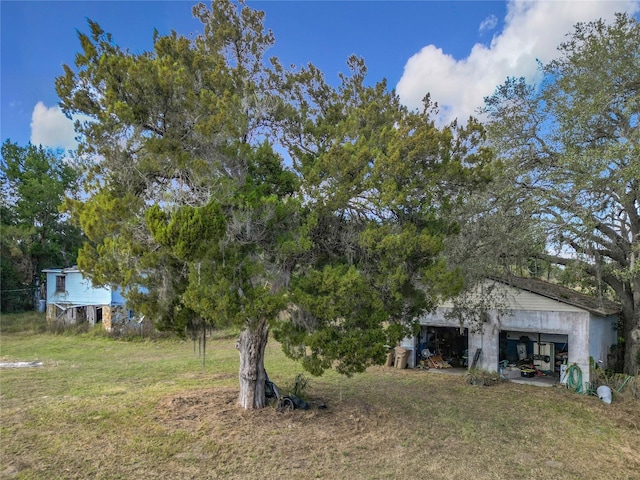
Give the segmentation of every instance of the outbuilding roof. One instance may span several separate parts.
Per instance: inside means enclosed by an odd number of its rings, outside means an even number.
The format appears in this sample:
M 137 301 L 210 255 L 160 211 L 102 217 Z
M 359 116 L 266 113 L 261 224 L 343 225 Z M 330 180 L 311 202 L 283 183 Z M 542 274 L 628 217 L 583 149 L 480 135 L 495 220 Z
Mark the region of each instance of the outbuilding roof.
M 617 314 L 621 312 L 621 306 L 617 303 L 602 297 L 603 296 L 596 297 L 583 294 L 575 290 L 535 278 L 515 277 L 493 279 L 495 280 L 522 290 L 528 291 L 551 299 L 583 309 L 595 314 L 603 316 L 608 316 Z

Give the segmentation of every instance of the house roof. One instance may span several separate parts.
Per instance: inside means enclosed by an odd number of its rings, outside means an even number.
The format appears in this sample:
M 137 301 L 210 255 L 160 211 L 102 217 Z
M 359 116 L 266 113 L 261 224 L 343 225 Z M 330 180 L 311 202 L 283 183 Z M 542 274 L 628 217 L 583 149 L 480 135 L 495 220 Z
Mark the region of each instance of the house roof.
M 62 273 L 79 272 L 79 270 L 77 266 L 70 266 L 72 267 L 58 268 L 53 268 L 43 269 L 42 272 L 45 273 Z
M 603 316 L 615 315 L 621 312 L 621 306 L 617 303 L 601 297 L 595 297 L 583 294 L 572 289 L 535 278 L 515 277 L 496 279 L 495 280 L 522 290 L 528 291 L 566 304 L 581 308 L 595 314 Z

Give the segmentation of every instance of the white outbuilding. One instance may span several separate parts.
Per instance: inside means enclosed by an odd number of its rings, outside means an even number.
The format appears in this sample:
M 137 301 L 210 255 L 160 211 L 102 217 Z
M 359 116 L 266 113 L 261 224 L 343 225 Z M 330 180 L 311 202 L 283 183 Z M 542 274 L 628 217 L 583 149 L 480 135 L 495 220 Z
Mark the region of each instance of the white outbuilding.
M 412 351 L 408 366 L 418 366 L 421 358 L 431 355 L 442 357 L 449 365 L 469 368 L 474 367 L 488 371 L 498 371 L 504 366 L 530 364 L 538 375 L 554 376 L 559 379 L 567 366 L 575 364 L 582 374 L 583 384 L 589 381 L 592 367 L 597 365 L 603 368 L 610 366 L 613 348 L 617 342 L 617 326 L 621 309 L 617 304 L 607 299 L 588 296 L 567 288 L 538 279 L 515 277 L 508 280 L 488 279 L 478 287 L 476 294 L 481 296 L 492 292 L 493 297 L 499 299 L 500 307 L 483 311 L 482 322 L 470 321 L 453 315 L 454 302 L 445 302 L 432 313 L 422 316 L 419 320 L 421 328 L 418 336 L 405 339 L 402 346 Z

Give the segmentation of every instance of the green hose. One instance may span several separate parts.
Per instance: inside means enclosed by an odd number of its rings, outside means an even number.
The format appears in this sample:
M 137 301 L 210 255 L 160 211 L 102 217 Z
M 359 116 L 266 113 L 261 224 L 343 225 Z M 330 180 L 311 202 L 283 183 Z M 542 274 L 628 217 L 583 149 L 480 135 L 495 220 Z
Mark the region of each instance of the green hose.
M 579 366 L 575 363 L 568 367 L 566 374 L 566 382 L 567 388 L 571 389 L 577 393 L 585 393 L 583 381 L 582 376 L 582 372 Z
M 624 381 L 621 385 L 616 391 L 620 393 L 625 386 L 632 377 L 633 376 L 628 375 Z

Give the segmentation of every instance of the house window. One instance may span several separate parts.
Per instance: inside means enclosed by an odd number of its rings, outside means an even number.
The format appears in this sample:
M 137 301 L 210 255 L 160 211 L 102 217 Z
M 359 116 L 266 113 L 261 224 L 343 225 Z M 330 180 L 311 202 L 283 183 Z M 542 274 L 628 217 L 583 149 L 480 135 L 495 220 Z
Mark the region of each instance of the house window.
M 67 278 L 63 275 L 59 275 L 61 276 L 56 276 L 56 293 L 64 293 L 65 291 L 65 278 Z

